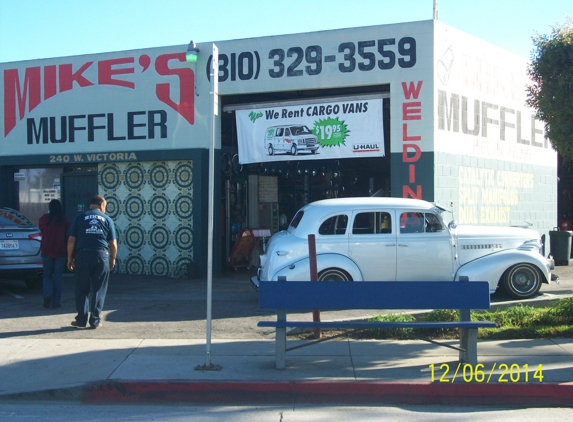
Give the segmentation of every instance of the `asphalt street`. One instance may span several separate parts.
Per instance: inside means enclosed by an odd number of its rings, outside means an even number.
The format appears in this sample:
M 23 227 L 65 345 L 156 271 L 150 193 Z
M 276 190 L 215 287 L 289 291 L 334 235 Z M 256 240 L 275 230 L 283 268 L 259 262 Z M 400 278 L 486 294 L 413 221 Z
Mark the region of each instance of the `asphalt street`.
M 192 279 L 134 275 L 112 274 L 104 310 L 105 327 L 100 330 L 86 330 L 82 338 L 122 339 L 129 338 L 168 339 L 200 339 L 206 336 L 207 286 L 205 278 Z M 63 285 L 62 307 L 58 309 L 43 309 L 41 290 L 27 290 L 22 281 L 12 280 L 0 281 L 0 338 L 20 337 L 71 339 L 77 338 L 76 329 L 70 325 L 75 316 L 74 301 L 74 274 L 66 274 Z M 213 279 L 212 310 L 212 337 L 219 339 L 248 339 L 265 338 L 273 334 L 274 330 L 256 327 L 259 320 L 276 318 L 276 314 L 259 310 L 257 292 L 250 286 L 249 278 L 256 270 L 228 270 L 224 275 Z M 557 266 L 553 272 L 560 277 L 560 282 L 542 286 L 539 296 L 523 303 L 539 304 L 569 295 L 573 292 L 573 263 L 568 266 Z M 347 310 L 331 312 L 322 311 L 323 320 L 342 320 L 363 318 L 382 313 L 386 311 Z M 517 303 L 506 296 L 497 293 L 492 296 L 492 306 L 507 306 Z

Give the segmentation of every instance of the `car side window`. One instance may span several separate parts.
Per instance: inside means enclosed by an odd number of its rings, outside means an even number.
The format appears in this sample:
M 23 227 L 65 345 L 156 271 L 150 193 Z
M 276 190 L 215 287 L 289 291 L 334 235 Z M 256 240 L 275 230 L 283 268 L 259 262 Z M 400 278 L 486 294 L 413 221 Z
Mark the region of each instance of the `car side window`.
M 302 219 L 304 215 L 304 211 L 299 210 L 293 219 L 290 224 L 290 227 L 296 228 Z
M 278 128 L 276 134 L 276 136 L 283 136 L 283 132 L 284 128 Z
M 378 229 L 378 233 L 392 233 L 391 216 L 388 212 L 379 212 L 378 214 L 377 212 L 378 223 L 377 225 Z
M 443 231 L 444 227 L 442 223 L 440 218 L 436 215 L 432 213 L 425 213 L 426 232 L 436 232 Z
M 400 220 L 400 233 L 424 233 L 424 213 L 409 212 L 401 213 Z
M 358 213 L 355 217 L 353 227 L 353 234 L 370 234 L 391 233 L 391 215 L 387 212 L 365 212 L 363 213 Z
M 345 235 L 348 221 L 348 216 L 344 214 L 339 215 L 335 216 L 329 218 L 322 223 L 319 229 L 319 235 Z
M 287 127 L 285 130 L 285 136 L 290 136 L 291 134 L 289 129 Z
M 444 228 L 439 218 L 434 213 L 402 213 L 400 219 L 400 233 L 422 233 L 426 232 L 429 233 L 442 231 Z

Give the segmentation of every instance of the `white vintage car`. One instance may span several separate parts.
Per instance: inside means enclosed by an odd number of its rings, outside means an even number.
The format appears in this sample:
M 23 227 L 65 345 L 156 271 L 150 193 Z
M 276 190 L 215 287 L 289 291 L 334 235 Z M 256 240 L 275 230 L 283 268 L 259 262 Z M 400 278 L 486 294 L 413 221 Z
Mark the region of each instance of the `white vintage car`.
M 288 281 L 310 281 L 309 247 L 308 235 L 315 235 L 318 281 L 456 281 L 465 276 L 474 281 L 488 281 L 491 294 L 500 286 L 513 297 L 523 299 L 536 295 L 543 283 L 550 283 L 552 263 L 541 254 L 542 243 L 538 232 L 527 228 L 487 226 L 456 226 L 455 221 L 445 225 L 441 215 L 446 209 L 425 201 L 399 198 L 361 197 L 322 200 L 305 205 L 296 214 L 287 230 L 279 232 L 271 237 L 261 258 L 261 267 L 251 281 L 257 288 L 260 280 L 276 281 L 279 276 L 285 276 Z

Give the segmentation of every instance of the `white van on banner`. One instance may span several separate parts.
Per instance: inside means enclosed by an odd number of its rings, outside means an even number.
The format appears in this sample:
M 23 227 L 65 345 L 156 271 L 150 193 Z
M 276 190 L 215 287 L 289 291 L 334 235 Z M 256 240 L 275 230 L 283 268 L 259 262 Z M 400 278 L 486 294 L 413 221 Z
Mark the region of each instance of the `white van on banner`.
M 381 98 L 361 99 L 311 103 L 292 105 L 278 105 L 273 107 L 237 109 L 236 114 L 239 160 L 241 164 L 278 161 L 324 159 L 356 158 L 384 156 L 383 111 L 383 102 Z

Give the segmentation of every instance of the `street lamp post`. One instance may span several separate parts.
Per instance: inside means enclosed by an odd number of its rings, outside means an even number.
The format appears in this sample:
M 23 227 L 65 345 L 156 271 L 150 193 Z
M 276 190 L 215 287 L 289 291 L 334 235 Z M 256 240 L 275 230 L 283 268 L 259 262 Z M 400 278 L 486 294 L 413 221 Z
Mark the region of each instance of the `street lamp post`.
M 205 364 L 197 366 L 195 370 L 219 370 L 222 368 L 218 365 L 214 365 L 211 361 L 212 308 L 212 286 L 213 264 L 213 240 L 214 218 L 215 174 L 214 162 L 215 148 L 215 128 L 219 105 L 218 98 L 218 48 L 214 43 L 212 46 L 212 56 L 210 73 L 211 91 L 211 120 L 209 154 L 208 221 L 208 226 L 207 230 L 208 238 L 207 277 L 207 304 L 206 327 L 206 357 Z M 191 41 L 188 48 L 186 57 L 187 61 L 195 63 L 197 60 L 197 54 L 199 50 L 193 41 Z

